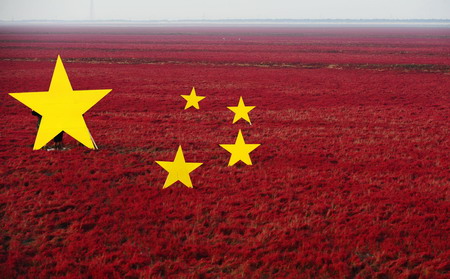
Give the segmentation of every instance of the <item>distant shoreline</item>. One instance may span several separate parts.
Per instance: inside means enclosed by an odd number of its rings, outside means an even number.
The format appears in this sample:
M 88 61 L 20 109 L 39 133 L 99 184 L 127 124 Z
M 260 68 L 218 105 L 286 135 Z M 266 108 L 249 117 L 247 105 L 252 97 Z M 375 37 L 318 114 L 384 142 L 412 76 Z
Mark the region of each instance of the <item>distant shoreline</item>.
M 0 25 L 51 25 L 55 24 L 72 25 L 126 25 L 130 26 L 154 25 L 159 26 L 193 25 L 197 26 L 206 25 L 211 25 L 215 26 L 222 25 L 242 25 L 246 26 L 253 25 L 258 25 L 293 26 L 297 25 L 306 26 L 321 26 L 332 25 L 355 26 L 424 26 L 429 27 L 433 26 L 440 27 L 450 27 L 450 20 L 440 19 L 410 19 L 406 20 L 402 19 L 397 20 L 387 19 L 363 19 L 359 20 L 349 19 L 227 19 L 223 20 L 141 20 L 137 21 L 131 20 L 78 20 L 33 20 L 5 21 L 7 20 L 0 21 Z

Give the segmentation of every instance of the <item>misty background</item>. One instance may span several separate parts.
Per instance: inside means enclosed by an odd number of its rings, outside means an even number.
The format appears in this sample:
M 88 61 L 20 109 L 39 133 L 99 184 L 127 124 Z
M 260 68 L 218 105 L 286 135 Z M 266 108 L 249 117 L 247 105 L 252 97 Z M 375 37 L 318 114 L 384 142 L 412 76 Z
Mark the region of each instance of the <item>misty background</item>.
M 328 0 L 302 1 L 290 0 L 193 0 L 189 1 L 181 0 L 150 1 L 142 0 L 80 0 L 76 1 L 70 0 L 0 0 L 0 20 L 7 21 L 34 20 L 206 20 L 241 19 L 395 19 L 450 19 L 450 0 L 342 0 L 338 1 Z

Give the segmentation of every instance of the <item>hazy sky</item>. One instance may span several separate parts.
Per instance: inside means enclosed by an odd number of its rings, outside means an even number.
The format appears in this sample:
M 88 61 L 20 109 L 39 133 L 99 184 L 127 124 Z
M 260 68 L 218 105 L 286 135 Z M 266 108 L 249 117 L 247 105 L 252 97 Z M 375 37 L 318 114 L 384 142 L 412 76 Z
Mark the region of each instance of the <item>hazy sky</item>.
M 182 19 L 326 19 L 450 19 L 450 0 L 220 0 L 104 0 L 92 0 L 94 4 L 94 19 L 106 20 L 113 19 L 140 20 Z M 0 0 L 0 20 L 28 20 L 32 19 L 69 20 L 85 20 L 90 19 L 91 9 L 91 0 Z

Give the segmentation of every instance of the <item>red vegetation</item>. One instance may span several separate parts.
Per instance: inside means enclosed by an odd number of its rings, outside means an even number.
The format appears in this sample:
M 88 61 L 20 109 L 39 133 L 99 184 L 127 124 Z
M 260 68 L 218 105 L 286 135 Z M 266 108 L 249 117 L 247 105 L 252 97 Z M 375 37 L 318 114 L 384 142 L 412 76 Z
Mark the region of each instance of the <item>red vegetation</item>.
M 446 278 L 449 270 L 449 197 L 450 33 L 448 29 L 315 28 L 131 27 L 41 27 L 1 27 L 0 32 L 0 99 L 2 113 L 0 145 L 1 166 L 0 197 L 0 273 L 6 277 L 135 278 L 151 276 L 249 278 L 299 277 L 338 278 Z M 62 57 L 74 89 L 114 89 L 86 114 L 85 119 L 100 149 L 93 152 L 66 138 L 69 151 L 32 151 L 36 130 L 36 119 L 27 108 L 6 94 L 12 92 L 47 91 L 55 61 L 58 54 Z M 167 174 L 154 160 L 172 160 L 180 143 L 187 161 L 205 163 L 190 175 L 195 188 L 189 189 L 180 184 L 161 190 Z M 230 155 L 217 144 L 233 142 L 240 128 L 247 142 L 263 144 L 251 154 L 254 165 L 226 167 Z M 246 104 L 258 106 L 250 114 L 253 126 L 241 121 L 232 126 L 233 113 L 225 107 L 237 105 L 239 96 L 243 96 Z M 193 85 L 205 99 L 200 104 L 201 110 L 183 110 L 184 101 L 179 95 L 189 93 Z

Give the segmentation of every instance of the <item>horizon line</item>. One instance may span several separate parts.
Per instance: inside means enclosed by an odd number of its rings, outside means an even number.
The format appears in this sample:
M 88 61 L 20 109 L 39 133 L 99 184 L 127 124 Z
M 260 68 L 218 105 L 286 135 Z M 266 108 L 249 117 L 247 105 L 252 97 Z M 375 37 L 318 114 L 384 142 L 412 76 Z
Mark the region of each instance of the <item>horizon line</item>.
M 270 22 L 281 22 L 285 21 L 292 22 L 307 22 L 312 21 L 316 22 L 327 21 L 356 22 L 364 21 L 391 22 L 393 21 L 398 22 L 412 22 L 410 21 L 419 22 L 450 22 L 450 18 L 448 19 L 420 19 L 416 18 L 404 19 L 389 19 L 385 18 L 355 19 L 333 18 L 320 19 L 316 18 L 300 19 L 287 18 L 279 19 L 267 18 L 249 19 L 245 18 L 229 19 L 223 19 L 70 19 L 66 20 L 62 19 L 21 19 L 17 20 L 13 19 L 0 19 L 0 22 L 69 22 L 106 22 L 104 21 L 113 22 L 193 22 L 191 21 L 200 22 L 227 22 L 236 21 L 253 22 L 257 21 Z

